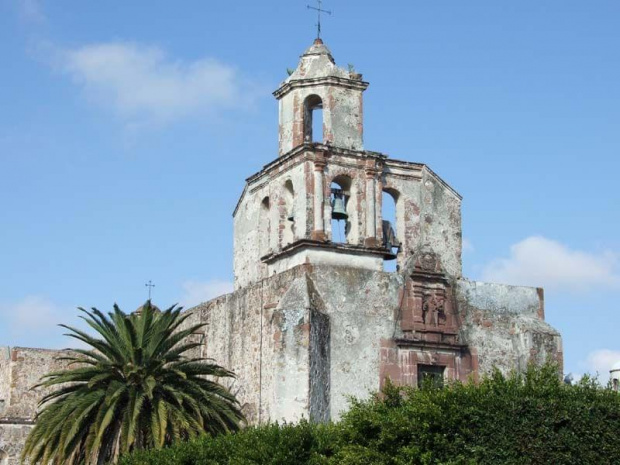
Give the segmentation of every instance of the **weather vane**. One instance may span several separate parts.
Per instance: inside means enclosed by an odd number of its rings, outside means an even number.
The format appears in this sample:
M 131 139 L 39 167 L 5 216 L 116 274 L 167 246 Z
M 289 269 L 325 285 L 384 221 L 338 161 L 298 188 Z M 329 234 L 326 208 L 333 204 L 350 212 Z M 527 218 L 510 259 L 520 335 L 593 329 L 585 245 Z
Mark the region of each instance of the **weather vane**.
M 318 5 L 319 6 L 315 7 L 308 5 L 307 6 L 308 9 L 316 10 L 317 12 L 318 17 L 317 26 L 317 38 L 321 39 L 320 38 L 321 34 L 321 13 L 325 13 L 331 15 L 332 13 L 331 11 L 322 9 L 322 0 L 316 0 Z
M 155 286 L 150 279 L 145 285 L 147 288 L 148 286 L 148 299 L 150 302 L 151 298 L 151 292 L 153 287 L 155 287 Z

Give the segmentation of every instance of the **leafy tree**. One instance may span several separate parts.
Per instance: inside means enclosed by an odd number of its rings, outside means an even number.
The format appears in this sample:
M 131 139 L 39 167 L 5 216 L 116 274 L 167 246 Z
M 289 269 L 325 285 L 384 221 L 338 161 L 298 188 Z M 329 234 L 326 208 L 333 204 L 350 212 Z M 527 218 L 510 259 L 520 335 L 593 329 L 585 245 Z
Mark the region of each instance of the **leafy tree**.
M 97 333 L 95 337 L 72 327 L 61 325 L 70 331 L 68 335 L 90 346 L 91 350 L 75 349 L 71 355 L 61 359 L 68 361 L 67 369 L 47 374 L 38 386 L 56 389 L 41 400 L 35 426 L 27 439 L 22 458 L 33 463 L 72 464 L 91 464 L 116 463 L 120 455 L 135 450 L 161 448 L 176 441 L 237 430 L 243 420 L 238 401 L 226 388 L 212 378 L 234 378 L 233 373 L 205 359 L 183 355 L 201 344 L 187 339 L 204 325 L 183 325 L 189 315 L 181 313 L 181 308 L 173 306 L 161 312 L 148 301 L 140 311 L 127 315 L 116 306 L 107 316 L 95 308 L 90 311 L 79 308 L 84 313 L 82 317 Z
M 620 465 L 620 395 L 610 389 L 600 388 L 593 379 L 584 379 L 576 385 L 570 386 L 562 383 L 557 366 L 548 365 L 543 367 L 530 366 L 524 373 L 505 376 L 498 371 L 476 383 L 448 383 L 442 388 L 431 382 L 418 389 L 387 384 L 382 393 L 365 400 L 352 400 L 350 410 L 337 423 L 315 424 L 302 421 L 297 424 L 273 424 L 247 428 L 234 434 L 200 438 L 161 450 L 139 451 L 121 458 L 121 465 L 369 465 L 542 465 Z

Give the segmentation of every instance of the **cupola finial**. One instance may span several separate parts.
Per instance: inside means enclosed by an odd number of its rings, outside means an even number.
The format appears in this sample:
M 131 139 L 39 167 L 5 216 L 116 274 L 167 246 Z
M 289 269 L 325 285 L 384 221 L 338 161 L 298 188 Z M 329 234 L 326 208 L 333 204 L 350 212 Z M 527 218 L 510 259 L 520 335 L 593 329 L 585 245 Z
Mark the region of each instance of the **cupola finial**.
M 308 5 L 307 6 L 308 9 L 316 10 L 318 18 L 316 26 L 317 26 L 317 40 L 319 40 L 320 42 L 321 32 L 321 13 L 325 13 L 329 15 L 331 15 L 331 11 L 322 9 L 322 0 L 316 0 L 317 2 L 317 7 L 315 7 Z

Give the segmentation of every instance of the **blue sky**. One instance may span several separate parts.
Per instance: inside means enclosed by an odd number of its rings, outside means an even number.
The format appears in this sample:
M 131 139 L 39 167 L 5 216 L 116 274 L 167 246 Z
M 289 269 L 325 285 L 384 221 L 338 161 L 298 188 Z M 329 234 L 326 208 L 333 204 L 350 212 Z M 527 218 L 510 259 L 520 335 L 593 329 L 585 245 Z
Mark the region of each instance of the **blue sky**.
M 11 345 L 65 346 L 55 322 L 76 322 L 76 305 L 109 309 L 114 301 L 130 311 L 146 299 L 145 281 L 155 281 L 154 299 L 162 307 L 176 302 L 195 303 L 228 290 L 232 279 L 232 212 L 246 178 L 277 155 L 277 104 L 271 94 L 313 39 L 315 17 L 306 8 L 306 0 L 213 2 L 0 0 L 0 175 L 0 343 Z M 604 371 L 619 357 L 620 235 L 618 176 L 620 169 L 620 1 L 553 0 L 391 1 L 387 2 L 328 0 L 324 6 L 335 13 L 324 21 L 324 38 L 340 65 L 353 64 L 371 84 L 365 95 L 365 147 L 401 159 L 427 163 L 463 195 L 464 272 L 469 278 L 545 286 L 547 320 L 563 332 L 566 372 Z

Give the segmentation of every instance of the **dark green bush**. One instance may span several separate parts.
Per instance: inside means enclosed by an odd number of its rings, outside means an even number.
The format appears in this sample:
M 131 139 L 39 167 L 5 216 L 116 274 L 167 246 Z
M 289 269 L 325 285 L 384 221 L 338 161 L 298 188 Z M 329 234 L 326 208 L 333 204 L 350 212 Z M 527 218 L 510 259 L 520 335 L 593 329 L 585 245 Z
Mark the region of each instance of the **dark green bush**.
M 239 433 L 205 438 L 158 451 L 144 452 L 122 458 L 121 465 L 257 464 L 290 465 L 307 464 L 381 465 L 428 464 L 461 465 L 486 464 L 620 464 L 620 396 L 608 389 L 604 389 L 587 379 L 575 386 L 562 385 L 554 365 L 541 368 L 531 367 L 525 374 L 505 377 L 498 372 L 476 385 L 456 383 L 441 389 L 430 386 L 422 389 L 387 387 L 382 394 L 365 401 L 352 400 L 351 408 L 337 424 L 315 425 L 303 421 L 296 425 L 272 425 L 245 429 Z

